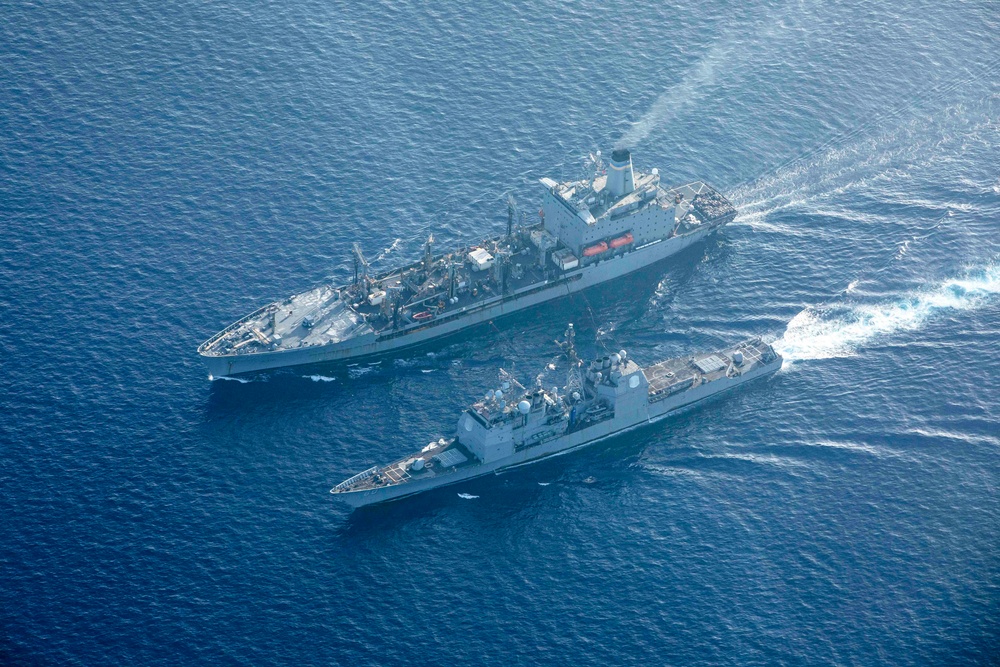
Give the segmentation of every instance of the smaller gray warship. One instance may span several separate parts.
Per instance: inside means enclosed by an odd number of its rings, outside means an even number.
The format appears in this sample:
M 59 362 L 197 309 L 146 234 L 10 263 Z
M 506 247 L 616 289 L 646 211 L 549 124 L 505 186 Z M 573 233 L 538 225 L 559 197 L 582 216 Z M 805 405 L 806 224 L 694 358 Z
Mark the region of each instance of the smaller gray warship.
M 353 507 L 385 502 L 561 454 L 659 420 L 707 398 L 772 373 L 781 367 L 782 357 L 758 337 L 716 352 L 662 361 L 644 369 L 637 365 L 624 350 L 584 364 L 577 356 L 574 344 L 574 327 L 570 323 L 564 344 L 570 367 L 565 387 L 527 390 L 512 375 L 501 369 L 498 389 L 487 391 L 484 398 L 465 410 L 459 418 L 455 436 L 432 442 L 418 451 L 384 466 L 374 466 L 336 485 L 330 493 Z

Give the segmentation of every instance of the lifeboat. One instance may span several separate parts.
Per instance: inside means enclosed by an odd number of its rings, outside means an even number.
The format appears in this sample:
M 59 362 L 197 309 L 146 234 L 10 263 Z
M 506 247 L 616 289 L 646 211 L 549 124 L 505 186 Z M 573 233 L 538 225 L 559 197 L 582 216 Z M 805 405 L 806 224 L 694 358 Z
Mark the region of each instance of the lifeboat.
M 634 236 L 629 232 L 622 236 L 611 240 L 610 245 L 611 249 L 616 249 L 630 244 L 634 242 Z
M 598 255 L 608 251 L 610 246 L 605 242 L 601 242 L 597 244 L 586 248 L 585 248 L 582 253 L 584 257 L 590 257 Z
M 424 311 L 415 314 L 412 316 L 414 320 L 419 320 L 417 321 L 425 320 L 429 319 L 433 317 L 432 313 L 428 311 Z

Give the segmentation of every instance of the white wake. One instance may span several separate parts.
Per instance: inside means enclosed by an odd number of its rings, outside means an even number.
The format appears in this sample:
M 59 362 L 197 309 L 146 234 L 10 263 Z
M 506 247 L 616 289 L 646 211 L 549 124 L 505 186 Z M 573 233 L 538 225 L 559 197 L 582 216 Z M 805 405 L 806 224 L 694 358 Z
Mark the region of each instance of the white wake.
M 820 309 L 806 308 L 790 321 L 783 336 L 773 346 L 790 362 L 805 360 L 852 356 L 866 344 L 883 339 L 897 332 L 918 330 L 931 318 L 940 312 L 968 310 L 980 307 L 1000 292 L 1000 267 L 994 265 L 983 269 L 969 272 L 963 277 L 949 279 L 931 289 L 907 294 L 894 301 L 872 305 L 828 306 Z

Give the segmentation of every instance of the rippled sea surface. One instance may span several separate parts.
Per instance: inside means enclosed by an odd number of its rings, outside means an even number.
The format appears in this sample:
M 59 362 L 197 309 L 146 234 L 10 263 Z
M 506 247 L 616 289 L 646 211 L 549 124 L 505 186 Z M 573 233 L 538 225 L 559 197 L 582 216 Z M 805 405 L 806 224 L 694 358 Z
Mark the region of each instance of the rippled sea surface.
M 5 4 L 0 29 L 0 660 L 5 664 L 744 664 L 931 665 L 997 664 L 1000 644 L 1000 14 L 996 2 L 798 2 L 631 5 L 619 3 L 206 2 L 14 2 Z M 734 225 L 668 263 L 376 366 L 312 368 L 211 384 L 194 350 L 203 339 L 254 308 L 327 280 L 346 281 L 355 239 L 383 269 L 416 258 L 429 232 L 442 249 L 501 231 L 507 191 L 532 212 L 540 199 L 539 177 L 578 178 L 588 151 L 630 144 L 637 167 L 658 167 L 667 181 L 708 180 L 730 195 L 741 211 Z M 336 481 L 449 433 L 461 408 L 494 384 L 501 365 L 529 381 L 550 362 L 568 320 L 577 324 L 584 352 L 624 348 L 642 364 L 763 334 L 788 359 L 781 372 L 675 419 L 536 466 L 351 514 L 327 492 Z

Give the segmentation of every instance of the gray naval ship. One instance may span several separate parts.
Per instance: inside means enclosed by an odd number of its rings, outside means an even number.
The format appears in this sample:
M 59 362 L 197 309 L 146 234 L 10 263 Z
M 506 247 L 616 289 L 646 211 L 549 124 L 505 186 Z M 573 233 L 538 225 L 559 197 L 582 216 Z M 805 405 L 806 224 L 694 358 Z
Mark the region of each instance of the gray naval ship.
M 566 333 L 566 349 L 570 364 L 566 385 L 562 388 L 526 390 L 511 374 L 501 371 L 499 389 L 487 391 L 485 398 L 473 404 L 459 418 L 455 436 L 430 443 L 422 449 L 385 466 L 372 467 L 336 485 L 330 492 L 353 508 L 388 501 L 558 455 L 656 421 L 710 397 L 779 370 L 783 358 L 760 339 L 749 340 L 719 351 L 663 361 L 642 369 L 622 351 L 591 362 L 585 367 L 577 357 L 573 344 L 574 332 L 572 323 Z
M 662 186 L 657 168 L 645 174 L 634 170 L 629 150 L 615 149 L 607 166 L 598 154 L 591 157 L 592 172 L 582 180 L 559 183 L 546 177 L 540 180 L 545 189 L 538 222 L 516 225 L 513 199 L 508 200 L 507 235 L 436 257 L 428 240 L 422 261 L 374 276 L 358 244 L 354 245 L 354 283 L 340 287 L 324 285 L 267 305 L 237 321 L 203 343 L 198 349 L 212 378 L 312 363 L 347 360 L 394 351 L 572 293 L 640 269 L 686 249 L 733 219 L 736 211 L 730 202 L 702 181 L 671 187 Z

